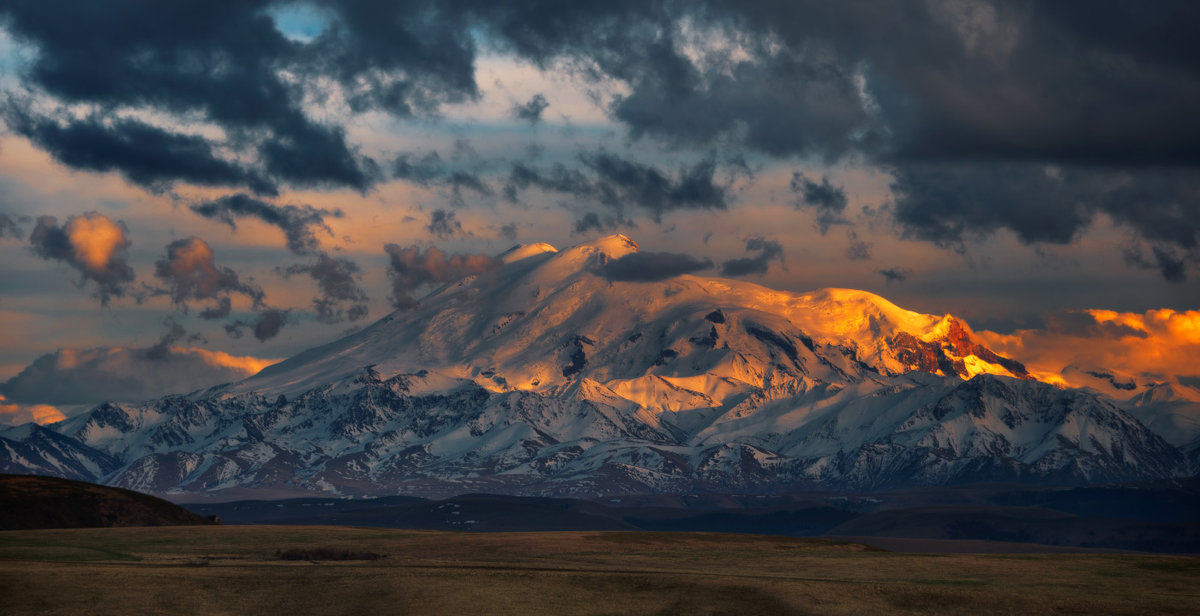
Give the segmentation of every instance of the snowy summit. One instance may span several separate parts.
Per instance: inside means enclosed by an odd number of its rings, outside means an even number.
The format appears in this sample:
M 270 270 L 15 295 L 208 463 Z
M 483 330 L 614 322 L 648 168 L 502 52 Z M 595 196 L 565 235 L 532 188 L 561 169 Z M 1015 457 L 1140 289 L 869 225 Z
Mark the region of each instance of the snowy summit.
M 1036 382 L 1019 361 L 990 351 L 959 318 L 909 312 L 874 294 L 842 288 L 794 294 L 734 280 L 688 275 L 658 277 L 651 271 L 658 253 L 640 253 L 636 242 L 620 234 L 559 250 L 547 244 L 520 245 L 500 255 L 497 268 L 435 290 L 420 301 L 338 341 L 306 351 L 241 382 L 140 404 L 107 404 L 57 425 L 0 432 L 4 468 L 67 475 L 152 492 L 423 494 L 478 492 L 596 495 L 643 492 L 768 491 L 815 487 L 872 488 L 985 480 L 1088 482 L 1174 476 L 1186 467 L 1185 454 L 1100 394 Z

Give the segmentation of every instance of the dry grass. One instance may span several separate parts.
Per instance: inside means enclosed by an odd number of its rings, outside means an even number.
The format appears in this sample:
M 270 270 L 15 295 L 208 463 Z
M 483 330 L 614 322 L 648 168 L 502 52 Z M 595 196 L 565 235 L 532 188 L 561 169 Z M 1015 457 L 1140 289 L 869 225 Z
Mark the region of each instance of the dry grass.
M 998 614 L 1061 613 L 1098 614 L 1200 614 L 1200 559 L 1162 556 L 1104 555 L 915 555 L 870 551 L 857 544 L 758 536 L 667 533 L 599 533 L 593 532 L 468 534 L 326 527 L 272 527 L 256 526 L 13 531 L 0 533 L 0 612 L 7 614 L 232 614 L 503 613 L 526 614 L 748 614 L 965 613 Z M 378 555 L 379 560 L 280 559 L 282 553 L 313 555 Z

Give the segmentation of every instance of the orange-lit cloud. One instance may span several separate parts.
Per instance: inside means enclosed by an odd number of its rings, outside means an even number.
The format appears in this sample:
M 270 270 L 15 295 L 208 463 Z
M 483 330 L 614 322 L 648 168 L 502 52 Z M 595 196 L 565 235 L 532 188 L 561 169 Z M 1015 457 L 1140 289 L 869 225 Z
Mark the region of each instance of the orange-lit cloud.
M 224 352 L 161 344 L 149 348 L 103 347 L 84 349 L 62 349 L 40 357 L 7 382 L 0 384 L 0 392 L 14 402 L 25 404 L 51 404 L 58 405 L 91 404 L 107 401 L 138 401 L 170 394 L 184 393 L 224 383 L 243 379 L 278 361 L 246 356 L 234 356 Z
M 1090 385 L 1085 376 L 1088 371 L 1133 378 L 1138 382 L 1169 380 L 1174 376 L 1200 376 L 1200 310 L 1180 311 L 1161 309 L 1138 313 L 1092 310 L 1067 313 L 1051 319 L 1044 329 L 1018 330 L 1009 336 L 981 330 L 978 335 L 994 350 L 1024 362 L 1034 376 L 1043 380 L 1073 386 Z
M 12 425 L 18 425 L 31 422 L 43 425 L 63 420 L 67 417 L 56 407 L 44 404 L 24 405 L 9 402 L 4 396 L 0 394 L 0 423 Z
M 197 294 L 211 295 L 219 278 L 219 274 L 213 262 L 213 252 L 210 246 L 199 238 L 193 236 L 174 243 L 170 246 L 168 264 L 170 269 L 178 276 L 185 276 L 196 280 Z
M 220 351 L 213 351 L 196 347 L 171 347 L 170 351 L 177 354 L 193 356 L 199 359 L 209 366 L 220 369 L 226 369 L 241 373 L 249 377 L 265 368 L 281 361 L 280 359 L 266 359 L 249 356 L 236 356 Z
M 398 308 L 408 308 L 414 304 L 413 291 L 427 284 L 453 281 L 471 275 L 483 273 L 499 267 L 502 263 L 498 258 L 480 254 L 448 254 L 432 246 L 423 252 L 419 246 L 404 247 L 394 244 L 388 244 L 384 247 L 389 256 L 389 273 L 393 286 L 393 305 Z
M 76 258 L 88 272 L 99 273 L 105 271 L 110 265 L 118 251 L 125 249 L 131 244 L 126 237 L 124 228 L 99 213 L 90 212 L 79 217 L 70 219 L 64 228 L 73 249 Z
M 60 228 L 56 218 L 51 216 L 40 217 L 29 239 L 36 254 L 45 259 L 62 261 L 79 270 L 83 275 L 84 281 L 90 280 L 98 284 L 98 296 L 106 305 L 111 297 L 124 295 L 127 285 L 135 279 L 133 269 L 127 262 L 127 250 L 131 244 L 122 223 L 114 222 L 98 212 L 89 212 L 82 215 L 69 217 Z
M 261 304 L 264 297 L 263 291 L 255 286 L 242 282 L 236 272 L 226 267 L 219 267 L 215 264 L 213 250 L 207 242 L 194 236 L 171 242 L 167 247 L 167 257 L 156 262 L 155 276 L 169 284 L 169 291 L 174 303 L 185 304 L 191 299 L 219 299 L 218 307 L 205 311 L 201 316 L 205 318 L 222 318 L 228 316 L 231 302 L 229 296 L 233 293 L 245 294 L 256 306 Z

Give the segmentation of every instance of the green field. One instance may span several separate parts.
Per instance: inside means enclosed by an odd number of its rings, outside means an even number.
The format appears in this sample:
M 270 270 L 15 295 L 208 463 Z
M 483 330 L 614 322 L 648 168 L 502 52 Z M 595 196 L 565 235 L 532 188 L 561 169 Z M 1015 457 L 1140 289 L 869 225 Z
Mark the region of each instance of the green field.
M 806 539 L 723 534 L 593 532 L 533 533 L 453 533 L 336 527 L 229 526 L 13 531 L 0 532 L 0 612 L 7 614 L 343 614 L 385 613 L 442 614 L 718 614 L 786 613 L 1173 614 L 1200 614 L 1200 558 L 1130 555 L 927 555 L 881 552 L 855 544 Z

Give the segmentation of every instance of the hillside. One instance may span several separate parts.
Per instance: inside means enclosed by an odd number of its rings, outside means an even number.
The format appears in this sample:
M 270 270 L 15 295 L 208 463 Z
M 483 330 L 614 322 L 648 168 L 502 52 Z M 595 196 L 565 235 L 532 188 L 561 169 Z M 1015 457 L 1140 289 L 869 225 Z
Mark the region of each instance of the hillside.
M 213 524 L 210 519 L 196 514 L 164 500 L 133 491 L 52 477 L 0 474 L 0 530 L 107 527 L 194 525 Z

